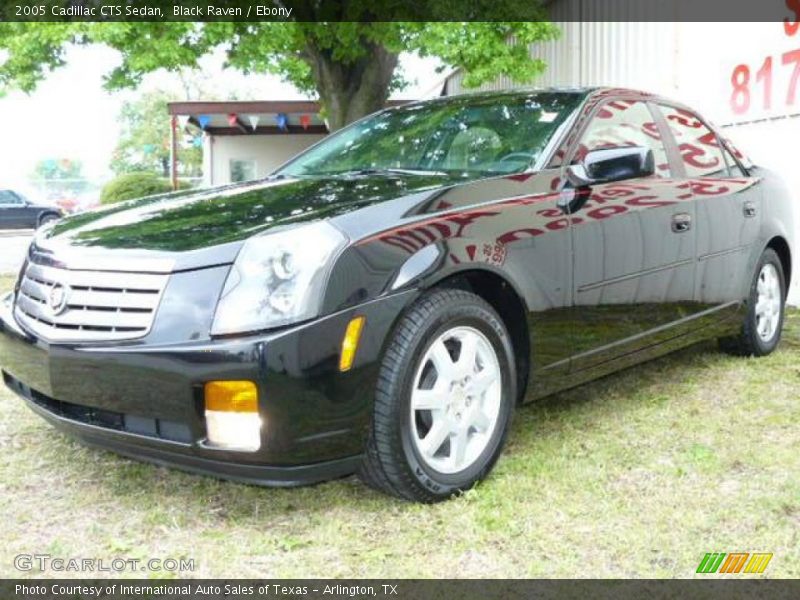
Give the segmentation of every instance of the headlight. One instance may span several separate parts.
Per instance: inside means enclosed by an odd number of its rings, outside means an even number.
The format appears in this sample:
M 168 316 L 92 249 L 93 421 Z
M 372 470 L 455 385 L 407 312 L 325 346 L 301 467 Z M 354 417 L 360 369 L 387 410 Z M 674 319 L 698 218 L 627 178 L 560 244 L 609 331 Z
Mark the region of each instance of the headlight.
M 215 335 L 256 331 L 289 324 L 318 316 L 321 307 L 323 287 L 335 256 L 347 243 L 345 236 L 326 221 L 313 223 L 251 238 L 243 245 L 227 278 L 216 312 L 211 333 Z

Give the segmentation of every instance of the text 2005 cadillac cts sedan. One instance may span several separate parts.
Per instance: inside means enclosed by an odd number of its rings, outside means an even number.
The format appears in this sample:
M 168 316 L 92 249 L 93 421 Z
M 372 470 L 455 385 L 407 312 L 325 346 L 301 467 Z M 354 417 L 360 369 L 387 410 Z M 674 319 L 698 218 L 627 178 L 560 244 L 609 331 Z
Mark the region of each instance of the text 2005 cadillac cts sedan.
M 283 485 L 313 482 L 357 472 L 370 485 L 404 498 L 427 502 L 446 498 L 485 477 L 501 452 L 515 405 L 586 381 L 707 337 L 720 338 L 723 348 L 742 354 L 765 355 L 778 345 L 792 264 L 792 220 L 788 192 L 774 174 L 753 164 L 695 112 L 669 100 L 620 88 L 500 92 L 440 99 L 379 112 L 327 138 L 260 182 L 146 198 L 72 217 L 39 231 L 13 293 L 3 300 L 0 315 L 0 363 L 5 383 L 45 419 L 89 443 L 143 459 L 246 482 Z

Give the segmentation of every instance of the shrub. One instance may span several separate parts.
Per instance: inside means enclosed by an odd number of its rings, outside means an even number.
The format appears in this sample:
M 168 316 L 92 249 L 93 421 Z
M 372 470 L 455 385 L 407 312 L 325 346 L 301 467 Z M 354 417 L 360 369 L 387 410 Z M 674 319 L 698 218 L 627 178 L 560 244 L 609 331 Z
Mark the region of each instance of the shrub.
M 109 204 L 168 192 L 172 190 L 170 181 L 151 172 L 133 172 L 119 175 L 104 186 L 101 192 L 100 200 L 101 204 Z M 179 182 L 179 189 L 187 186 Z

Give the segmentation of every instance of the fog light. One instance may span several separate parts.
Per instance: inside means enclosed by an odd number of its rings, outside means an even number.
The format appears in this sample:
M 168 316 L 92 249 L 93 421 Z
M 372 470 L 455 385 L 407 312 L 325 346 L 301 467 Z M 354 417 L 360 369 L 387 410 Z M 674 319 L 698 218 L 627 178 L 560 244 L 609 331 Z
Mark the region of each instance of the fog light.
M 366 317 L 360 316 L 352 319 L 348 325 L 342 343 L 339 368 L 342 372 L 347 371 L 352 368 Z
M 204 388 L 206 429 L 209 444 L 230 450 L 254 451 L 259 449 L 261 442 L 261 420 L 258 410 L 258 402 L 257 389 L 254 383 L 249 381 L 215 381 L 206 383 Z

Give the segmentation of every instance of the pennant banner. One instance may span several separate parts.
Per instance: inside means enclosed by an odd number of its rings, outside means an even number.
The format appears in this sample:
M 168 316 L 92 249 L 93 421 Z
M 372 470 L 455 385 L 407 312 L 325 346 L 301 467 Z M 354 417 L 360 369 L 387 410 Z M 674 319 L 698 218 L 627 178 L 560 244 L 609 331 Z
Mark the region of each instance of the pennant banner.
M 177 123 L 180 130 L 181 130 L 185 129 L 188 124 L 189 120 L 189 116 L 187 115 L 178 115 L 177 118 Z
M 278 113 L 275 118 L 278 128 L 284 131 L 288 131 L 288 116 L 284 113 Z
M 234 113 L 228 114 L 228 122 L 231 127 L 235 127 L 237 125 L 238 121 L 238 115 Z
M 253 130 L 254 131 L 255 131 L 259 122 L 260 118 L 258 115 L 248 115 L 247 118 L 248 122 Z
M 304 115 L 300 115 L 299 119 L 300 125 L 304 128 L 302 129 L 307 130 L 311 123 L 311 118 L 309 115 L 303 114 Z
M 197 121 L 201 128 L 205 130 L 205 129 L 208 125 L 210 122 L 210 117 L 207 115 L 200 115 L 197 117 Z

